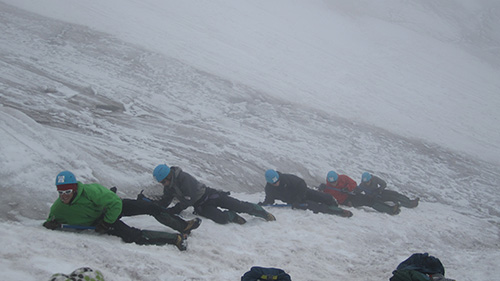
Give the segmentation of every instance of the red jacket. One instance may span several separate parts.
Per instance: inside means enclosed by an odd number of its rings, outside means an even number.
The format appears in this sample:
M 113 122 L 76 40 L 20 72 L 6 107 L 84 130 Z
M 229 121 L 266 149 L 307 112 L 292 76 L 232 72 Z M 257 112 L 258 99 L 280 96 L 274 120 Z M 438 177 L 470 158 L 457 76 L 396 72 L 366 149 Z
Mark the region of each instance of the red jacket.
M 338 175 L 338 178 L 335 185 L 327 181 L 326 183 L 326 187 L 323 191 L 330 194 L 337 200 L 339 204 L 343 204 L 347 199 L 349 197 L 349 193 L 352 193 L 355 188 L 357 187 L 357 183 L 352 179 L 346 175 Z M 341 191 L 345 188 L 347 188 L 347 191 Z

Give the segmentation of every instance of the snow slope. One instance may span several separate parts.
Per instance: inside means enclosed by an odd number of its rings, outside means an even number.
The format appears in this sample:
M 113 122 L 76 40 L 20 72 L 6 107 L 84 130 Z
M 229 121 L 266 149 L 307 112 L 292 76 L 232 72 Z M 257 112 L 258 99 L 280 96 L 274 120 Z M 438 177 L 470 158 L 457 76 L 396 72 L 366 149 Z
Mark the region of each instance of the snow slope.
M 447 275 L 461 280 L 493 280 L 499 273 L 495 263 L 499 258 L 499 144 L 498 109 L 500 105 L 498 7 L 496 1 L 460 1 L 435 3 L 431 1 L 384 1 L 383 5 L 366 1 L 346 2 L 336 1 L 112 1 L 0 1 L 0 96 L 1 250 L 0 276 L 12 279 L 47 279 L 54 272 L 68 273 L 80 266 L 98 267 L 109 280 L 236 280 L 253 265 L 282 267 L 296 280 L 387 280 L 397 264 L 415 252 L 427 252 L 440 258 L 447 269 Z M 362 208 L 352 210 L 355 215 L 349 219 L 286 209 L 272 209 L 278 220 L 271 223 L 249 217 L 247 225 L 217 225 L 207 219 L 189 240 L 189 251 L 180 254 L 174 247 L 145 247 L 124 244 L 115 237 L 51 232 L 40 227 L 56 195 L 53 183 L 56 174 L 65 168 L 73 171 L 81 181 L 119 187 L 120 197 L 134 197 L 142 189 L 151 194 L 161 192 L 150 173 L 158 163 L 178 165 L 212 187 L 232 191 L 236 198 L 257 202 L 263 199 L 264 171 L 269 168 L 302 176 L 312 187 L 321 183 L 331 168 L 359 180 L 362 171 L 370 171 L 388 180 L 389 188 L 423 200 L 420 206 L 393 217 Z M 162 229 L 153 219 L 139 217 L 126 219 L 133 226 Z M 188 210 L 182 214 L 188 218 L 194 217 Z

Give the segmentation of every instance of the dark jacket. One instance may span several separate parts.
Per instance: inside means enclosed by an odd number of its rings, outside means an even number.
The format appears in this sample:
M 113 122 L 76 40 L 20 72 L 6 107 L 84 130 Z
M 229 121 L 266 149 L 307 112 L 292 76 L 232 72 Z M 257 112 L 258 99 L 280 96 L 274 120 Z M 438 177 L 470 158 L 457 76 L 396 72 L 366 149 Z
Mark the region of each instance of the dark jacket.
M 194 206 L 202 200 L 206 192 L 207 188 L 204 184 L 201 183 L 188 173 L 182 171 L 180 167 L 175 167 L 171 167 L 173 176 L 169 186 L 164 187 L 164 192 L 159 204 L 164 207 L 168 207 L 174 198 L 175 198 L 180 202 L 175 205 L 176 212 L 180 212 L 190 206 Z
M 274 186 L 268 183 L 266 184 L 265 189 L 266 196 L 263 204 L 267 205 L 274 203 L 276 199 L 280 200 L 289 204 L 298 204 L 302 203 L 306 200 L 306 196 L 308 188 L 306 182 L 301 178 L 297 176 L 290 174 L 284 174 L 277 172 L 279 176 L 279 186 Z
M 357 188 L 356 193 L 360 192 L 364 192 L 366 195 L 371 196 L 375 196 L 379 194 L 385 189 L 387 185 L 385 181 L 380 178 L 376 176 L 372 175 L 371 180 L 368 182 L 361 182 Z

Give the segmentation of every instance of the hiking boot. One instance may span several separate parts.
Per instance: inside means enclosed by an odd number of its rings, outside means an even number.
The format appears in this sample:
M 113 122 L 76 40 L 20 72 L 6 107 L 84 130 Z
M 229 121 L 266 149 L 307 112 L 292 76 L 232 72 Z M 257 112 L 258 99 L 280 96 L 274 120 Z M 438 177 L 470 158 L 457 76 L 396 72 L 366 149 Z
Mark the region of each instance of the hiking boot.
M 178 233 L 176 242 L 175 244 L 179 251 L 186 251 L 187 249 L 187 241 L 186 239 L 183 235 L 179 234 Z
M 233 216 L 231 220 L 229 221 L 242 225 L 246 223 L 246 220 L 238 214 L 234 212 L 233 211 L 232 216 Z
M 264 219 L 267 221 L 274 221 L 277 219 L 272 214 L 268 212 L 261 206 L 257 204 L 250 204 L 253 205 L 253 210 L 247 213 Z
M 408 208 L 414 208 L 418 206 L 420 198 L 417 197 L 416 199 L 410 201 L 409 206 L 408 204 Z
M 342 217 L 346 217 L 348 218 L 353 216 L 353 213 L 350 211 L 346 210 L 342 210 L 342 213 L 340 213 L 341 218 Z
M 276 220 L 275 216 L 268 212 L 266 212 L 264 220 L 265 219 L 267 221 L 274 221 Z
M 200 218 L 197 218 L 187 221 L 187 225 L 182 232 L 184 234 L 188 235 L 190 234 L 192 230 L 197 229 L 200 225 L 202 221 Z
M 395 204 L 397 205 L 394 205 L 391 213 L 389 214 L 394 215 L 395 215 L 399 214 L 401 210 L 399 204 Z

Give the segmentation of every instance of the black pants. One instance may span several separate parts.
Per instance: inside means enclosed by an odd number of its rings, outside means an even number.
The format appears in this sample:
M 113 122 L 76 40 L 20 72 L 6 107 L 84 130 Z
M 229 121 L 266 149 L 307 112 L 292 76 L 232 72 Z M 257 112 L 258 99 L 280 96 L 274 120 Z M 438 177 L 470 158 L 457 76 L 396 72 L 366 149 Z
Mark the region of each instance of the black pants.
M 395 214 L 395 206 L 393 206 L 389 205 L 377 198 L 376 198 L 361 194 L 358 194 L 354 195 L 350 195 L 346 201 L 343 203 L 347 205 L 349 204 L 354 207 L 367 206 L 371 207 L 380 212 L 382 212 L 390 214 Z
M 195 206 L 195 212 L 199 215 L 210 219 L 217 223 L 222 224 L 226 224 L 230 222 L 230 217 L 229 212 L 243 213 L 254 214 L 256 210 L 255 208 L 255 204 L 239 200 L 230 196 L 228 192 L 222 192 L 211 188 L 207 188 L 204 201 L 199 204 Z M 218 208 L 223 208 L 228 210 L 224 211 Z
M 314 201 L 315 202 L 325 204 L 330 206 L 333 205 L 338 205 L 334 197 L 331 195 L 327 193 L 311 189 L 307 189 L 306 196 L 306 200 Z
M 176 244 L 178 239 L 178 234 L 159 231 L 142 230 L 134 227 L 129 226 L 119 219 L 112 224 L 108 234 L 120 237 L 124 242 L 129 243 L 135 243 L 141 245 L 157 245 L 172 244 Z
M 405 207 L 412 207 L 411 200 L 406 196 L 395 191 L 389 190 L 383 190 L 378 199 L 382 201 L 391 201 L 395 203 L 399 203 L 401 205 Z
M 128 225 L 119 219 L 112 224 L 110 229 L 108 232 L 108 234 L 120 237 L 124 242 L 129 243 L 134 243 L 141 244 L 142 238 L 142 230 L 139 229 Z
M 309 188 L 306 193 L 305 200 L 298 204 L 292 204 L 293 209 L 294 208 L 313 211 L 315 213 L 338 214 L 342 213 L 344 211 L 340 208 L 338 208 L 338 204 L 332 195 L 319 191 L 314 190 Z
M 161 223 L 178 231 L 182 231 L 186 227 L 187 223 L 182 218 L 168 214 L 161 207 L 154 203 L 143 200 L 122 199 L 122 211 L 120 218 L 124 216 L 151 215 Z M 129 226 L 119 219 L 112 224 L 109 234 L 121 237 L 125 242 L 130 243 L 134 242 L 139 244 L 143 244 L 142 230 Z
M 350 203 L 353 207 L 368 206 L 372 206 L 375 201 L 374 198 L 361 194 L 358 194 L 354 195 L 350 195 L 346 201 L 345 200 L 346 205 Z

